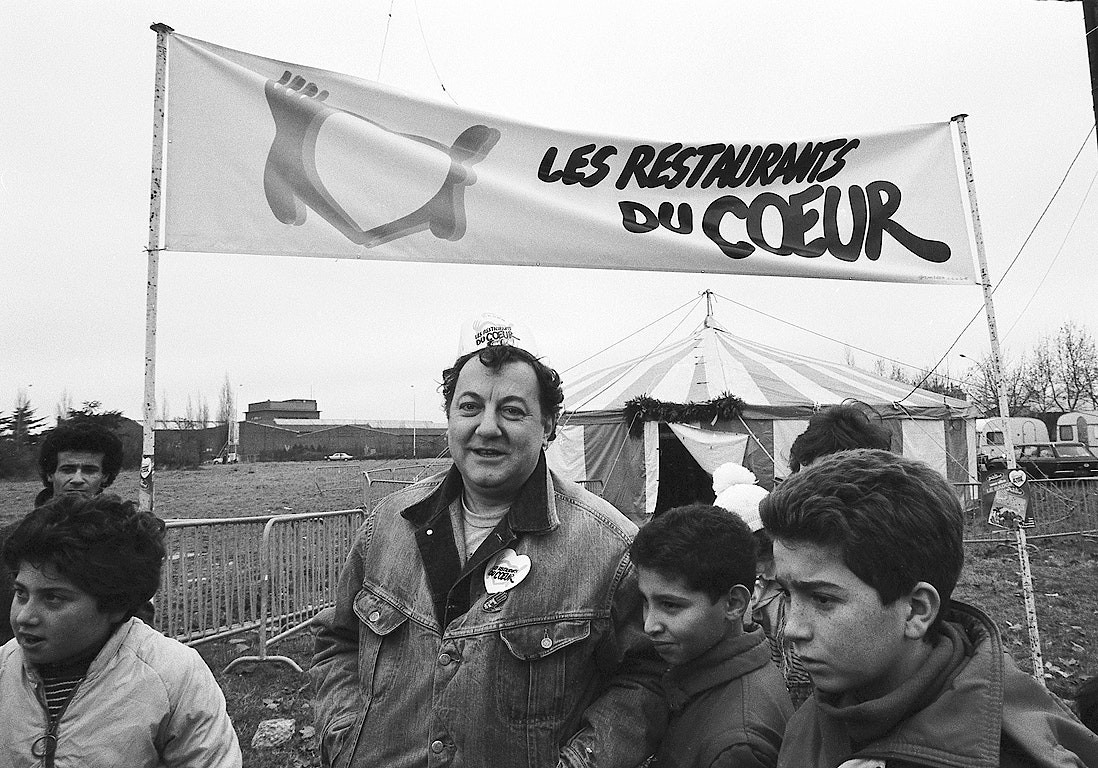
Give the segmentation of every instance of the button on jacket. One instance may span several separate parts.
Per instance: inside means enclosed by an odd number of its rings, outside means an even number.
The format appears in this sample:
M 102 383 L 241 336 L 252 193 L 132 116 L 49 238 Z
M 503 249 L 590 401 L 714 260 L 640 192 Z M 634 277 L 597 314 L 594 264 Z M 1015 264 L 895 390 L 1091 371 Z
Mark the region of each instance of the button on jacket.
M 548 470 L 542 458 L 506 516 L 463 566 L 455 548 L 449 506 L 461 493 L 461 475 L 454 469 L 392 495 L 365 517 L 342 573 L 334 610 L 324 614 L 311 673 L 317 687 L 317 715 L 325 765 L 399 768 L 444 766 L 537 768 L 554 765 L 635 767 L 654 751 L 666 723 L 666 707 L 657 688 L 662 664 L 642 630 L 640 597 L 627 548 L 637 528 L 609 504 Z M 501 596 L 485 593 L 484 565 L 506 547 L 531 558 L 530 572 Z

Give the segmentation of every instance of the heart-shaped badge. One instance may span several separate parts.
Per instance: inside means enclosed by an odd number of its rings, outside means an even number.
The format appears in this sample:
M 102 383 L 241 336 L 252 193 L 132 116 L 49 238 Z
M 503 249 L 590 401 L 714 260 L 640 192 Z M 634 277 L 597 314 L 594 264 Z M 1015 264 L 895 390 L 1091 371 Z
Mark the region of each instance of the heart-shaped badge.
M 531 568 L 531 559 L 525 554 L 519 554 L 509 547 L 498 553 L 486 566 L 484 574 L 485 589 L 488 594 L 495 594 L 509 590 L 518 585 L 528 574 Z

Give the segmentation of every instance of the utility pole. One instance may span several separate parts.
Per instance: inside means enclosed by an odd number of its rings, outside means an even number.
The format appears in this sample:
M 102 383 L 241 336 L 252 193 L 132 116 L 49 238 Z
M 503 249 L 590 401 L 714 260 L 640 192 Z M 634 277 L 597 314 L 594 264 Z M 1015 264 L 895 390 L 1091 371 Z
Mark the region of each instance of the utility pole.
M 1096 122 L 1098 124 L 1098 0 L 1082 0 L 1085 31 L 1090 67 L 1092 99 Z

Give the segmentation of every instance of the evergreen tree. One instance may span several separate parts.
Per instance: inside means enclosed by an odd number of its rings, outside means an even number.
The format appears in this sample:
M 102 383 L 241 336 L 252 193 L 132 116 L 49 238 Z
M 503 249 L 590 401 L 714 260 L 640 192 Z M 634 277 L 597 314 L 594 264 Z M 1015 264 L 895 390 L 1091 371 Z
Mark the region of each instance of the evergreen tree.
M 69 409 L 66 421 L 73 424 L 87 423 L 100 425 L 112 431 L 117 431 L 122 424 L 123 414 L 120 410 L 101 410 L 101 402 L 93 401 L 84 401 L 82 409 Z
M 15 408 L 10 416 L 0 418 L 0 434 L 12 441 L 16 450 L 31 447 L 37 444 L 37 439 L 46 418 L 37 417 L 27 394 L 23 389 L 17 393 Z

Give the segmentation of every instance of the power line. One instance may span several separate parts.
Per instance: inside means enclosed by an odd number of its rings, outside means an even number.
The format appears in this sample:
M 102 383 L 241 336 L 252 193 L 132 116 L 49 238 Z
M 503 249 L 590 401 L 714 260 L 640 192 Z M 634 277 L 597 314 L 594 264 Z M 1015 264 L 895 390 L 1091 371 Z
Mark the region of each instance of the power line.
M 424 30 L 422 18 L 418 8 L 418 0 L 413 0 L 420 32 L 424 47 L 435 76 L 442 90 L 456 107 L 459 105 L 446 88 L 435 64 Z
M 1093 124 L 1082 141 L 1080 147 L 1046 205 L 1000 279 L 996 282 L 991 291 L 992 295 L 996 292 L 1019 258 L 1059 194 L 1091 135 L 1095 128 Z M 984 308 L 981 306 L 974 315 L 965 325 L 934 366 L 928 369 L 925 375 L 907 396 L 909 397 L 927 381 L 954 348 Z
M 1087 191 L 1083 197 L 1072 221 L 1065 234 L 1056 253 L 1024 306 L 1004 336 L 1009 335 L 1024 314 L 1043 285 L 1057 260 L 1063 251 L 1069 237 L 1075 226 L 1098 177 L 1098 171 L 1096 171 L 1090 182 Z
M 393 13 L 392 13 L 395 0 L 390 0 L 390 4 L 388 12 L 381 50 L 378 63 L 377 73 L 375 78 L 379 83 L 381 79 L 381 74 L 388 37 L 392 21 Z

